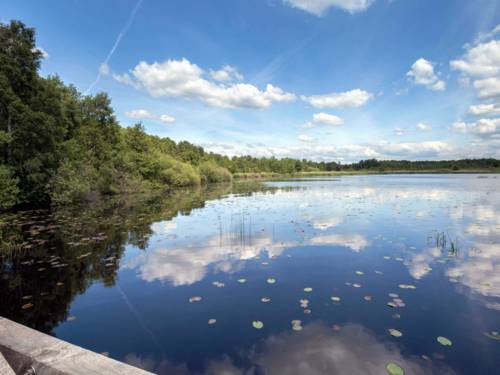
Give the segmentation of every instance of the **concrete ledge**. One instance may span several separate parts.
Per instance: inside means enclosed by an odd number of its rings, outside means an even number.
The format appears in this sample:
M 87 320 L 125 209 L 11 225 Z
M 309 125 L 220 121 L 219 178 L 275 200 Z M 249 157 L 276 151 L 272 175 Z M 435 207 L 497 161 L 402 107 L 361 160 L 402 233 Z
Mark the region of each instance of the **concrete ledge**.
M 56 338 L 42 333 L 7 319 L 0 317 L 0 351 L 7 363 L 2 364 L 0 357 L 0 371 L 4 365 L 9 364 L 15 374 L 52 375 L 95 375 L 99 374 L 126 375 L 151 375 L 151 373 L 68 343 Z M 0 372 L 2 375 L 8 372 Z

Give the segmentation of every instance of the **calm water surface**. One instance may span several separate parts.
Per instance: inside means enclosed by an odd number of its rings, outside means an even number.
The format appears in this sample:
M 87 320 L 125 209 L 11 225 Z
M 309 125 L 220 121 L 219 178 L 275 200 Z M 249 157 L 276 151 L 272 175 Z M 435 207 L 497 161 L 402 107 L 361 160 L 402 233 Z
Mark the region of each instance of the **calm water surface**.
M 55 212 L 35 211 L 1 218 L 0 314 L 78 345 L 160 374 L 386 374 L 390 362 L 405 370 L 405 374 L 500 374 L 500 178 L 495 175 L 390 175 L 308 179 L 216 187 L 179 191 L 164 197 L 124 197 L 90 207 Z

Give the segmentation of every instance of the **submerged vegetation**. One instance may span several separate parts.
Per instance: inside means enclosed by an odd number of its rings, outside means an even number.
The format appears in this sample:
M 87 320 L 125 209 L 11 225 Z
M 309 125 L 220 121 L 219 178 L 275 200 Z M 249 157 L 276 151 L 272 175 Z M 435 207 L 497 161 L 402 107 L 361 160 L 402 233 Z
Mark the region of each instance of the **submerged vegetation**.
M 176 142 L 171 139 L 148 135 L 141 124 L 126 128 L 120 126 L 114 114 L 109 97 L 104 92 L 93 95 L 81 95 L 74 86 L 64 84 L 58 76 L 41 77 L 38 72 L 43 53 L 36 46 L 35 31 L 17 20 L 6 24 L 0 24 L 0 211 L 17 207 L 44 207 L 97 198 L 118 193 L 143 191 L 155 188 L 169 188 L 227 181 L 234 175 L 238 177 L 267 177 L 285 174 L 354 171 L 371 171 L 484 170 L 499 170 L 500 162 L 494 159 L 424 162 L 367 160 L 345 165 L 334 162 L 317 162 L 287 158 L 228 157 L 208 152 L 186 141 Z

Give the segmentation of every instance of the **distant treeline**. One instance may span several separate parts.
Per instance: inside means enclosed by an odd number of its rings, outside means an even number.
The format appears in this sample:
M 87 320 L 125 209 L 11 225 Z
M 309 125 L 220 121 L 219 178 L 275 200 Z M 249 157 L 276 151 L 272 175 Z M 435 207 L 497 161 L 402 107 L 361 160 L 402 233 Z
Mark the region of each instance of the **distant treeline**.
M 158 188 L 167 188 L 227 181 L 236 173 L 266 173 L 289 174 L 300 172 L 321 172 L 351 170 L 441 170 L 498 168 L 500 161 L 491 159 L 425 162 L 367 160 L 345 166 L 334 162 L 317 162 L 287 158 L 228 157 L 207 152 L 200 147 L 185 141 L 179 142 L 146 134 L 141 123 L 125 129 L 116 120 L 109 97 L 104 93 L 86 96 L 78 92 L 74 86 L 64 84 L 58 76 L 41 77 L 38 72 L 43 53 L 36 47 L 35 31 L 17 20 L 6 24 L 0 24 L 0 209 L 9 209 L 16 206 L 29 207 L 60 204 L 112 194 Z

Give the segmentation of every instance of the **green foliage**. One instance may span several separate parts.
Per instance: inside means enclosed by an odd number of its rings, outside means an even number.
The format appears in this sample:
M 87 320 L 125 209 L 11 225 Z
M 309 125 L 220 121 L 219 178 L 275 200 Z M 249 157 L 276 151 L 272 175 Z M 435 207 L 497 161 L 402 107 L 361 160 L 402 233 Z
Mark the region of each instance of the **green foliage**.
M 65 204 L 81 200 L 87 196 L 91 190 L 87 173 L 85 173 L 85 169 L 80 165 L 67 162 L 63 162 L 59 168 L 57 173 L 50 183 L 50 195 L 52 203 L 58 205 Z
M 164 183 L 165 185 L 173 187 L 179 187 L 200 184 L 200 177 L 196 169 L 192 165 L 178 161 L 167 155 L 161 154 L 157 154 L 158 177 L 160 182 Z
M 231 173 L 225 168 L 218 165 L 212 161 L 202 162 L 199 166 L 199 171 L 201 178 L 202 183 L 218 183 L 222 182 L 231 181 L 232 177 Z
M 18 203 L 19 188 L 18 187 L 19 179 L 13 176 L 12 171 L 8 167 L 4 165 L 0 165 L 0 209 L 9 209 Z

